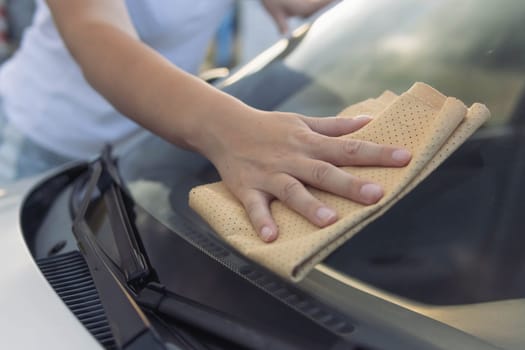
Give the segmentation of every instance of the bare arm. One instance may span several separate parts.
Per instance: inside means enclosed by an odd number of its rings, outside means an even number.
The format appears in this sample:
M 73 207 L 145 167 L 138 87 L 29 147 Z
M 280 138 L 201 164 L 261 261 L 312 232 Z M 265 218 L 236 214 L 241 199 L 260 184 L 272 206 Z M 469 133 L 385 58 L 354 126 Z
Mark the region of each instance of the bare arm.
M 211 88 L 199 79 L 179 69 L 139 40 L 128 14 L 123 0 L 47 0 L 60 32 L 68 48 L 79 65 L 89 83 L 122 113 L 171 142 L 195 148 L 191 143 L 200 143 L 194 139 L 198 134 L 204 120 L 208 121 L 220 115 L 247 113 L 249 109 L 246 105 L 216 89 Z
M 351 120 L 335 118 L 309 118 L 290 113 L 264 112 L 252 108 L 179 69 L 139 40 L 126 9 L 124 0 L 47 0 L 62 37 L 90 84 L 122 113 L 170 142 L 198 151 L 213 162 L 227 186 L 245 207 L 254 227 L 265 241 L 273 241 L 279 233 L 269 210 L 269 202 L 276 197 L 320 227 L 337 221 L 337 214 L 311 195 L 303 183 L 326 190 L 365 204 L 374 203 L 382 197 L 382 191 L 378 186 L 344 172 L 333 165 L 368 164 L 390 166 L 403 166 L 411 159 L 407 153 L 394 148 L 368 143 L 343 140 L 334 137 L 352 132 L 366 124 L 366 119 Z

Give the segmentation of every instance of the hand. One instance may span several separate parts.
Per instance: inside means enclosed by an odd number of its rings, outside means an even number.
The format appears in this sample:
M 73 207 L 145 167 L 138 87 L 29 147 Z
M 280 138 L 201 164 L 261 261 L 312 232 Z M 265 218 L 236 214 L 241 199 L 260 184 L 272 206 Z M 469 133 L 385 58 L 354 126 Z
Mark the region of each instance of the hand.
M 262 0 L 264 6 L 268 12 L 273 18 L 277 25 L 281 34 L 286 34 L 289 30 L 287 21 L 288 17 L 297 16 L 303 17 L 308 17 L 333 1 L 334 0 Z
M 256 111 L 256 114 L 235 119 L 235 126 L 223 123 L 213 131 L 215 135 L 211 152 L 206 152 L 206 156 L 215 164 L 224 182 L 231 192 L 241 201 L 255 229 L 264 241 L 271 242 L 277 238 L 278 230 L 270 211 L 270 202 L 276 198 L 321 228 L 338 220 L 336 212 L 314 197 L 305 186 L 304 183 L 363 204 L 374 204 L 384 195 L 380 186 L 358 178 L 338 168 L 337 166 L 358 165 L 370 165 L 399 167 L 407 164 L 411 157 L 407 150 L 361 141 L 338 138 L 336 137 L 353 132 L 367 124 L 370 118 L 363 116 L 352 119 L 342 118 L 312 118 L 289 113 Z
M 265 112 L 254 109 L 178 68 L 139 40 L 123 1 L 117 0 L 47 0 L 61 34 L 89 83 L 123 114 L 172 143 L 200 152 L 214 163 L 227 187 L 243 204 L 255 229 L 266 242 L 277 239 L 278 230 L 270 211 L 270 201 L 277 198 L 318 226 L 326 226 L 337 220 L 336 212 L 318 200 L 307 190 L 304 183 L 367 205 L 377 202 L 383 195 L 382 189 L 377 185 L 355 177 L 336 167 L 351 165 L 404 166 L 411 159 L 407 151 L 366 142 L 336 138 L 357 130 L 368 122 L 368 118 L 310 118 L 291 113 Z M 292 15 L 306 16 L 332 1 L 326 0 L 262 0 L 276 19 Z

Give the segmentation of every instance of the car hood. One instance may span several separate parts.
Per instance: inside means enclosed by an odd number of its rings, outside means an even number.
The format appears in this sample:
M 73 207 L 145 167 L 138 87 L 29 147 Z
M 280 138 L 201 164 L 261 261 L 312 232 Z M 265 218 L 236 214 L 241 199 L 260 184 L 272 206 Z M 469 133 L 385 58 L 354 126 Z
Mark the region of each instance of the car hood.
M 0 190 L 0 225 L 2 229 L 0 236 L 0 278 L 2 282 L 0 304 L 1 313 L 0 318 L 0 328 L 2 332 L 0 339 L 0 348 L 7 349 L 100 349 L 100 345 L 74 316 L 54 291 L 43 276 L 31 255 L 23 236 L 20 223 L 20 215 L 24 200 L 31 190 L 48 174 L 17 182 Z

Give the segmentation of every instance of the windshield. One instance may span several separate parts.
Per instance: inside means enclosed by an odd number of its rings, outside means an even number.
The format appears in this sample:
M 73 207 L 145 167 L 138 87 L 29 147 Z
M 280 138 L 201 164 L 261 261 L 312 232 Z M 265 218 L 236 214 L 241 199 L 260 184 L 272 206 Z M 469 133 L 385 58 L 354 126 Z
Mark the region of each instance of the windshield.
M 320 37 L 316 35 L 306 36 L 303 52 L 299 49 L 287 58 L 286 64 L 298 71 L 308 66 L 308 75 L 316 80 L 315 85 L 306 87 L 279 107 L 288 110 L 296 110 L 306 105 L 317 85 L 322 86 L 340 101 L 343 105 L 323 104 L 315 112 L 321 115 L 336 113 L 346 105 L 380 94 L 386 89 L 399 93 L 408 89 L 414 81 L 425 81 L 450 96 L 457 96 L 468 104 L 481 100 L 489 106 L 497 121 L 509 116 L 524 85 L 525 40 L 524 9 L 523 3 L 518 1 L 491 2 L 475 0 L 455 2 L 437 0 L 423 2 L 415 0 L 398 2 L 393 6 L 385 1 L 357 3 L 349 7 L 348 11 L 356 11 L 352 17 L 340 12 L 334 15 L 336 22 L 351 21 L 349 27 L 333 25 L 332 21 L 321 21 L 320 26 L 332 28 L 334 35 Z M 338 59 L 320 60 L 309 52 L 327 52 Z M 349 29 L 356 33 L 343 40 L 339 39 Z M 373 22 L 369 20 L 377 16 Z
M 521 0 L 489 1 L 470 0 L 466 1 L 352 1 L 343 2 L 323 16 L 292 43 L 291 47 L 263 66 L 257 60 L 223 84 L 222 89 L 258 108 L 298 112 L 310 115 L 334 115 L 350 104 L 379 95 L 386 89 L 400 94 L 417 81 L 426 82 L 448 95 L 455 96 L 469 104 L 475 101 L 485 103 L 493 113 L 492 122 L 472 138 L 427 180 L 385 215 L 349 241 L 324 262 L 342 274 L 357 278 L 393 293 L 431 304 L 457 304 L 522 297 L 525 293 L 525 270 L 522 255 L 517 249 L 523 244 L 522 232 L 525 224 L 519 212 L 521 195 L 525 195 L 525 187 L 521 180 L 525 174 L 524 101 L 525 89 L 525 7 Z M 135 201 L 157 219 L 173 230 L 184 230 L 183 222 L 197 230 L 213 232 L 188 206 L 188 193 L 193 186 L 220 180 L 212 164 L 196 154 L 179 149 L 151 135 L 145 135 L 119 159 L 120 172 Z
M 431 1 L 353 1 L 342 4 L 318 21 L 295 49 L 282 59 L 276 60 L 259 72 L 225 89 L 260 107 L 320 116 L 336 114 L 347 106 L 368 98 L 378 96 L 387 89 L 399 93 L 406 91 L 415 81 L 424 81 L 450 96 L 456 96 L 468 104 L 483 102 L 489 107 L 493 115 L 491 123 L 500 123 L 511 116 L 525 87 L 525 8 L 519 0 L 496 2 L 473 0 L 458 2 L 437 0 Z M 256 91 L 265 95 L 261 98 L 256 96 Z

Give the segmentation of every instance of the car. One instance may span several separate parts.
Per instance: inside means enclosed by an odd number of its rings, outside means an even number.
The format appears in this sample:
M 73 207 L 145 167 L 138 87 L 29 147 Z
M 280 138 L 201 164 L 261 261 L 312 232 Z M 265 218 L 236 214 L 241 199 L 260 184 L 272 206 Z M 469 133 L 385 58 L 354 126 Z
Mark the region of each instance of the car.
M 115 349 L 522 349 L 525 345 L 525 260 L 523 252 L 525 223 L 521 205 L 525 192 L 525 6 L 521 0 L 484 1 L 418 0 L 387 1 L 348 0 L 339 3 L 312 23 L 304 26 L 214 84 L 256 108 L 296 112 L 314 116 L 335 115 L 347 106 L 389 90 L 400 93 L 419 80 L 467 103 L 484 102 L 492 112 L 492 118 L 412 192 L 330 255 L 302 280 L 292 284 L 229 247 L 188 205 L 188 192 L 195 186 L 219 180 L 216 170 L 205 158 L 172 145 L 145 131 L 122 148 L 105 147 L 96 160 L 69 164 L 33 178 L 22 180 L 0 191 L 0 221 L 4 229 L 0 238 L 1 288 L 0 347 L 7 349 Z

